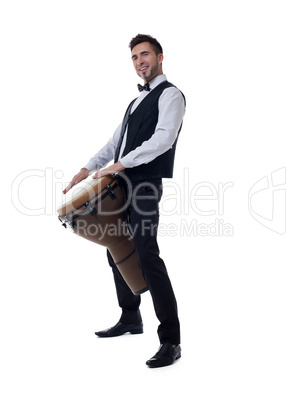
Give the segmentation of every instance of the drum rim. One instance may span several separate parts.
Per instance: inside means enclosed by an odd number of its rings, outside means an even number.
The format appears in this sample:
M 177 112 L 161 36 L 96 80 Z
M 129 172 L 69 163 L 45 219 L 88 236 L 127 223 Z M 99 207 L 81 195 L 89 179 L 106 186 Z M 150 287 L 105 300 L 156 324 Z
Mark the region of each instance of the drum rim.
M 102 197 L 108 190 L 107 186 L 110 185 L 112 190 L 116 188 L 118 184 L 117 178 L 113 175 L 108 175 L 95 180 L 94 184 L 84 191 L 80 192 L 75 198 L 70 200 L 66 203 L 62 204 L 57 210 L 60 219 L 64 219 L 72 215 L 77 211 L 84 208 L 84 206 L 86 210 L 87 205 L 86 204 L 91 202 L 97 197 L 96 202 L 99 202 Z M 93 191 L 95 187 L 107 180 L 109 180 L 104 186 L 98 187 L 98 191 L 96 191 L 94 196 L 88 200 L 86 196 L 89 192 Z M 85 200 L 78 202 L 79 200 L 84 198 L 85 196 Z M 69 211 L 69 206 L 71 208 Z M 106 192 L 103 194 L 101 193 Z
M 88 183 L 86 180 L 78 184 L 87 184 L 88 187 L 86 188 L 81 188 L 78 192 L 77 194 L 73 199 L 71 195 L 71 198 L 68 200 L 70 201 L 64 200 L 66 201 L 58 206 L 57 211 L 67 207 L 68 204 L 71 203 L 76 202 L 81 196 L 85 194 L 85 192 L 91 190 L 97 185 L 104 179 L 104 177 L 100 177 L 102 178 L 94 179 Z M 74 191 L 77 190 L 75 187 L 72 188 Z M 68 195 L 67 193 L 66 198 Z

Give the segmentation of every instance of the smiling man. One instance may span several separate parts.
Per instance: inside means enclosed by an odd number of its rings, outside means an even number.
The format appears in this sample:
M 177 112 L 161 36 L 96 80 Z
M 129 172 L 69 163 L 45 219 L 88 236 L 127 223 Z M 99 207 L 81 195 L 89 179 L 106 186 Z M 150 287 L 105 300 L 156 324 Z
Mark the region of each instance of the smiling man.
M 149 42 L 144 42 L 135 46 L 132 50 L 132 60 L 134 64 L 134 67 L 138 75 L 143 79 L 146 84 L 157 76 L 162 74 L 162 68 L 163 54 L 158 52 L 158 48 L 150 45 Z
M 158 330 L 160 345 L 157 353 L 145 363 L 152 368 L 170 365 L 181 357 L 180 336 L 180 327 L 176 300 L 164 261 L 160 258 L 157 240 L 157 233 L 159 221 L 159 203 L 162 196 L 162 178 L 172 178 L 173 172 L 175 149 L 185 110 L 185 99 L 182 93 L 172 84 L 167 81 L 162 69 L 163 51 L 159 42 L 151 36 L 139 34 L 129 44 L 133 64 L 137 74 L 144 82 L 143 86 L 138 84 L 140 95 L 129 104 L 124 119 L 106 145 L 86 164 L 65 189 L 64 193 L 94 172 L 93 179 L 121 172 L 125 179 L 122 184 L 128 200 L 127 217 L 133 236 L 138 262 L 151 294 L 156 315 L 160 323 Z M 101 338 L 119 336 L 126 333 L 139 334 L 143 332 L 143 325 L 140 310 L 140 295 L 134 295 L 121 276 L 109 252 L 108 260 L 113 272 L 118 300 L 122 313 L 119 321 L 113 327 L 95 333 Z M 111 160 L 115 162 L 108 167 L 104 168 Z

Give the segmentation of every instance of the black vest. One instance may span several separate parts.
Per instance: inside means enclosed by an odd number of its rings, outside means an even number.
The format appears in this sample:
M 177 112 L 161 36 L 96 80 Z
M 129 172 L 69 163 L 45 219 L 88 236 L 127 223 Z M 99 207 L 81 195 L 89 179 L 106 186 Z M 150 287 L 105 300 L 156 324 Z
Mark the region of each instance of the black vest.
M 127 109 L 122 125 L 122 130 L 120 139 L 115 154 L 115 162 L 117 162 L 126 126 L 128 123 L 128 128 L 126 144 L 122 156 L 126 155 L 131 151 L 135 149 L 154 134 L 158 119 L 159 112 L 158 109 L 158 101 L 163 91 L 167 88 L 175 86 L 167 81 L 164 81 L 151 91 L 136 108 L 134 112 L 130 114 L 131 108 L 135 100 L 131 102 Z M 131 180 L 144 180 L 156 178 L 172 178 L 173 174 L 174 159 L 177 140 L 177 138 L 171 149 L 160 155 L 152 161 L 147 164 L 143 164 L 133 168 L 126 168 L 124 172 Z M 181 127 L 181 125 L 177 133 L 179 134 Z

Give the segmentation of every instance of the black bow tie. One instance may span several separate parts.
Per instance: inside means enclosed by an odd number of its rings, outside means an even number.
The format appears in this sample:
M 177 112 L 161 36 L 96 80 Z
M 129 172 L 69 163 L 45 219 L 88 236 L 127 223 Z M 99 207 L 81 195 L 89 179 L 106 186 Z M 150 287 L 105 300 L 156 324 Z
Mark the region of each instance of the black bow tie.
M 149 83 L 147 83 L 143 86 L 140 84 L 138 84 L 138 89 L 141 93 L 144 89 L 146 91 L 150 91 L 150 87 Z

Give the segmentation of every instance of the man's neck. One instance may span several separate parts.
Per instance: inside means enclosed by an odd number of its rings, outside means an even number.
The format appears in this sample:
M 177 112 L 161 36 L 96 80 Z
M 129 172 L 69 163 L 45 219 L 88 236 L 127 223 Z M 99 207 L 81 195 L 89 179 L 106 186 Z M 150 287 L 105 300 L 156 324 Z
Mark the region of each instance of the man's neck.
M 144 84 L 149 83 L 159 76 L 164 74 L 162 73 L 164 72 L 161 72 L 157 74 L 152 78 L 148 81 L 144 81 Z

